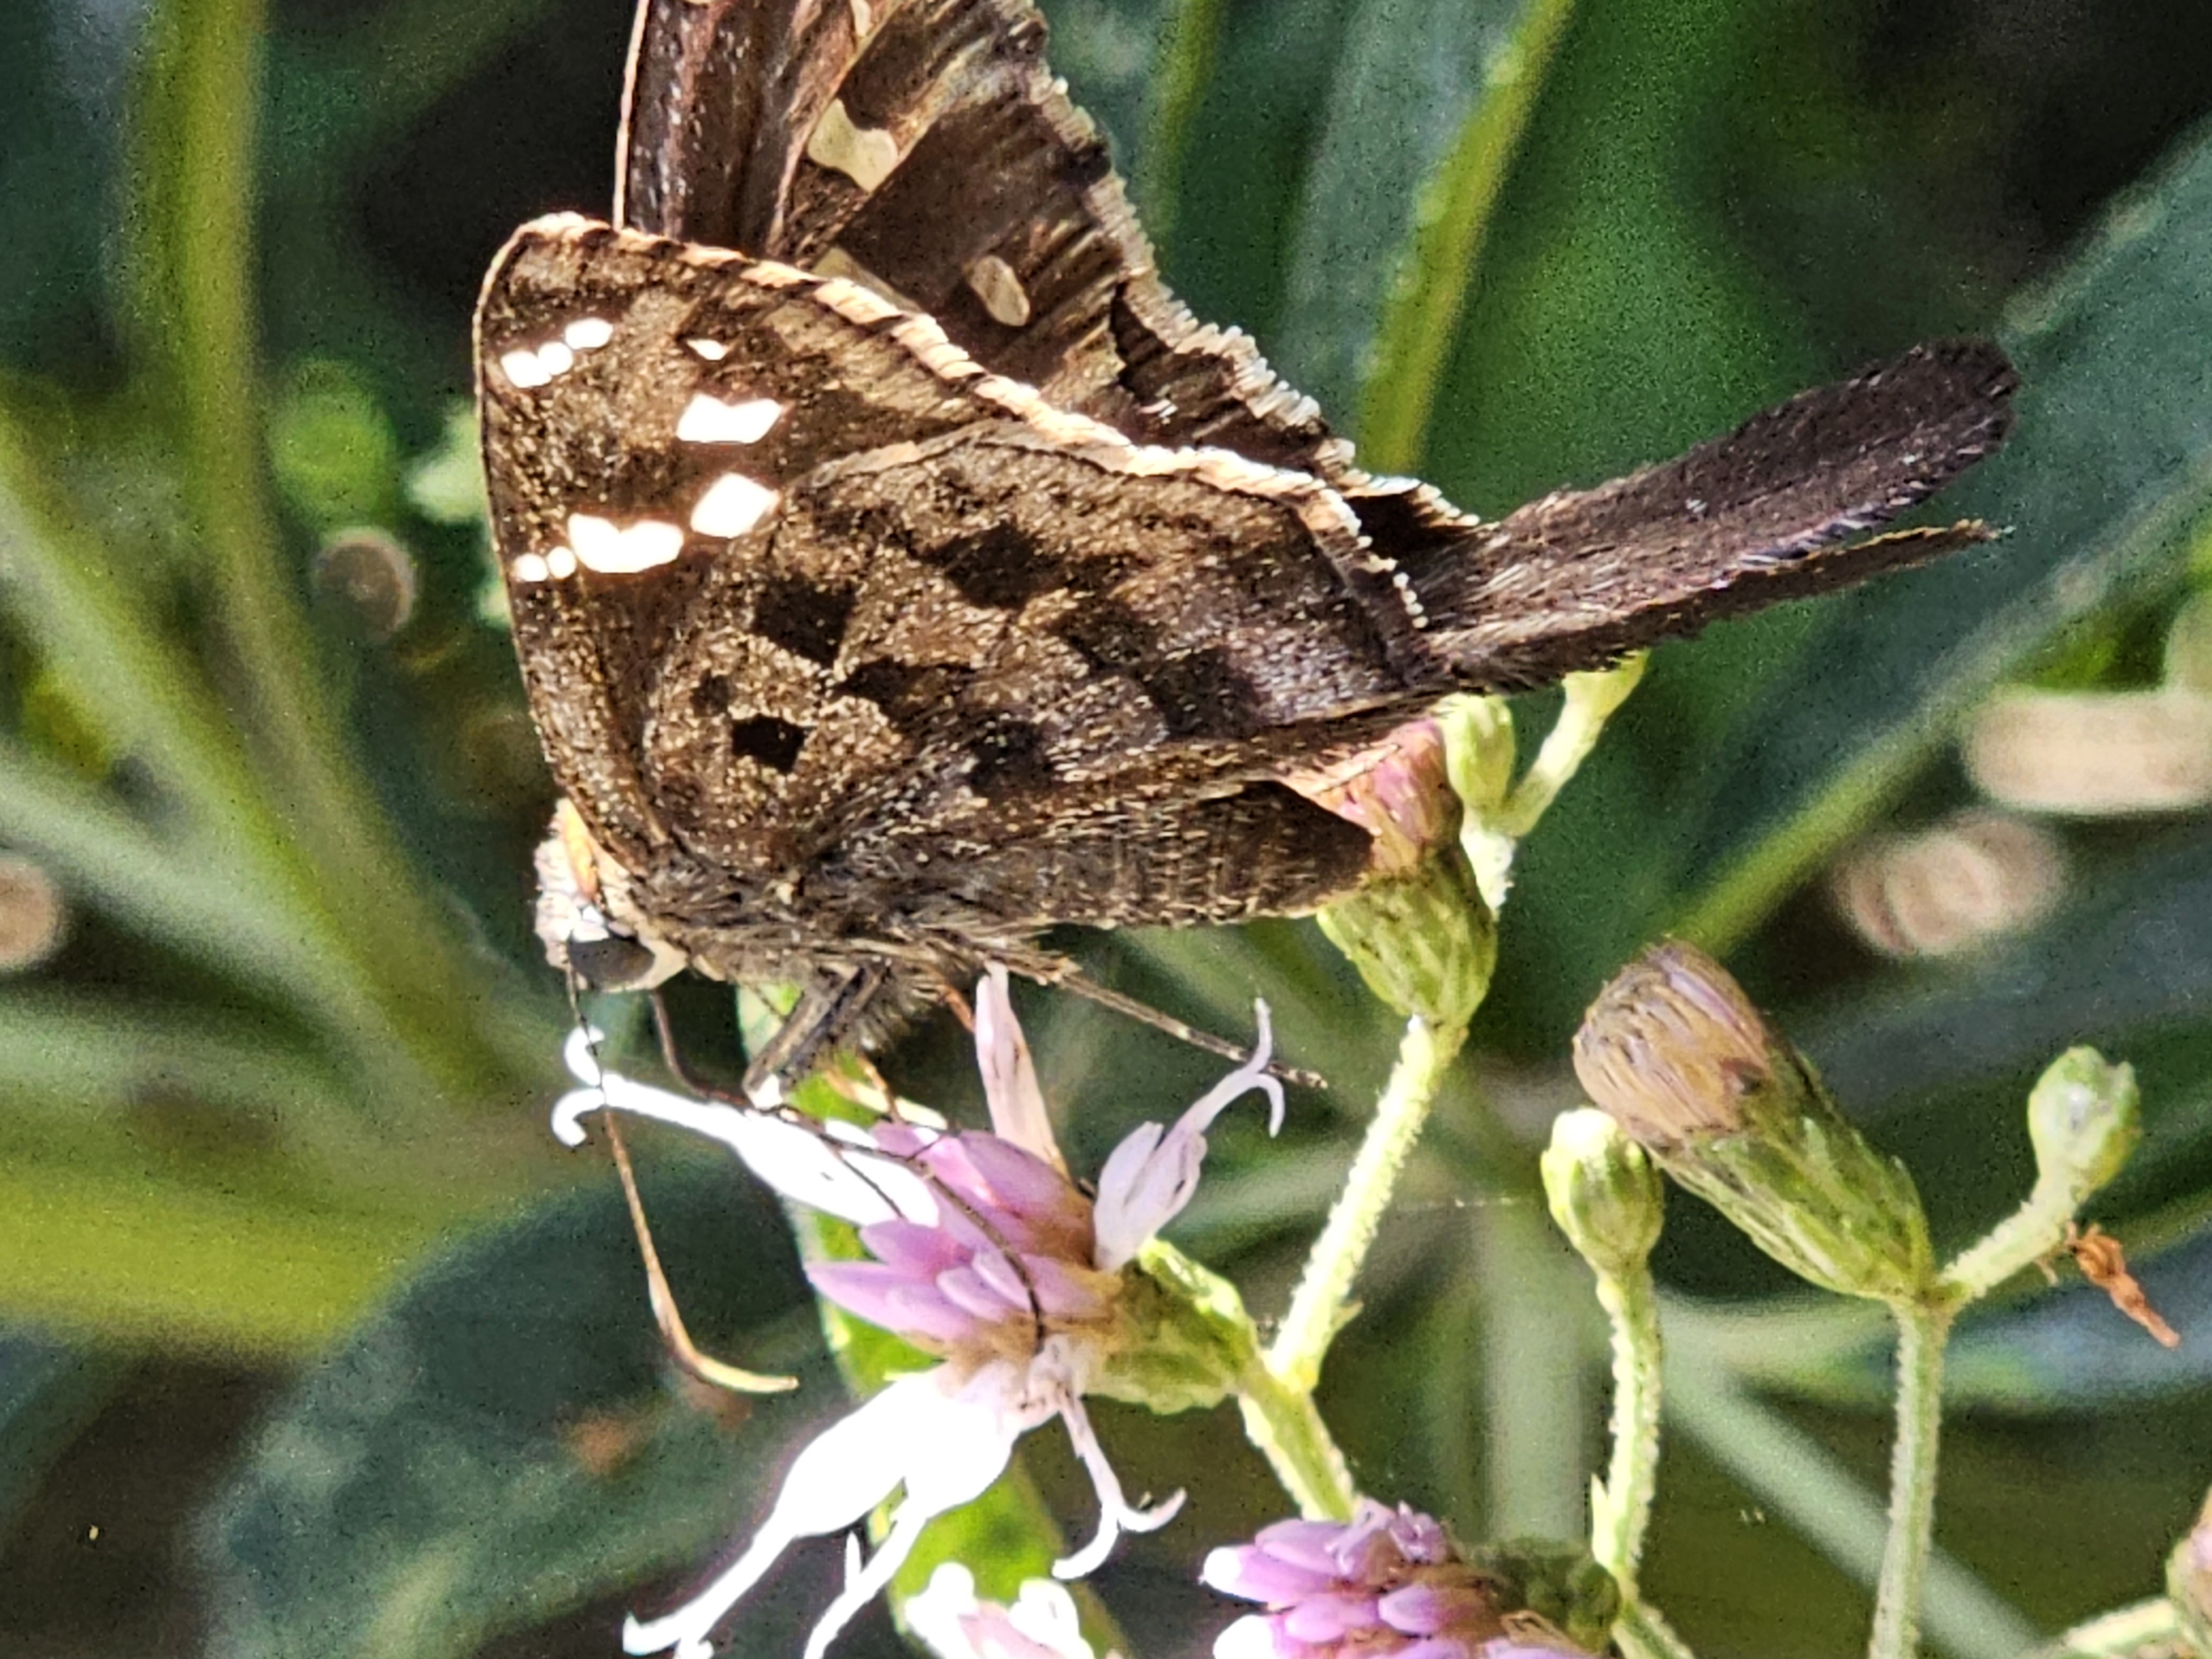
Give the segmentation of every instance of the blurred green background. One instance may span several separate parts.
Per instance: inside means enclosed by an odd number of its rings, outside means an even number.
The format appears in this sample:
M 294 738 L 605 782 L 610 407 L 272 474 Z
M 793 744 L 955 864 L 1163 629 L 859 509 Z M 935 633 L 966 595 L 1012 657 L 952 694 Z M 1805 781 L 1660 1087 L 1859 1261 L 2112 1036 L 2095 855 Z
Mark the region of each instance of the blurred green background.
M 0 21 L 0 1655 L 593 1655 L 744 1523 L 784 1447 L 837 1401 L 777 1212 L 710 1158 L 645 1138 L 646 1188 L 695 1332 L 748 1365 L 802 1368 L 810 1387 L 733 1426 L 667 1386 L 611 1175 L 543 1133 L 567 1012 L 527 933 L 528 857 L 551 803 L 490 586 L 465 414 L 474 285 L 514 223 L 607 202 L 628 0 L 12 0 Z M 1466 1533 L 1575 1532 L 1605 1409 L 1586 1277 L 1551 1238 L 1532 1177 L 1580 1007 L 1630 952 L 1670 927 L 1723 951 L 1879 1139 L 1911 1162 L 1947 1246 L 2011 1209 L 2031 1175 L 2019 1103 L 2041 1064 L 2077 1039 L 2139 1066 L 2149 1136 L 2101 1207 L 2185 1342 L 2167 1354 L 2084 1291 L 2027 1285 L 1960 1336 L 1929 1644 L 1982 1659 L 2147 1594 L 2212 1472 L 2212 819 L 2202 802 L 1957 823 L 1981 795 L 1958 745 L 1996 687 L 2166 695 L 2185 718 L 2140 764 L 2203 772 L 2212 404 L 2212 10 L 2079 0 L 1057 0 L 1053 61 L 1111 132 L 1174 284 L 1201 317 L 1242 324 L 1389 470 L 1413 470 L 1485 513 L 1673 453 L 1780 396 L 1934 332 L 1996 331 L 2027 379 L 2013 447 L 1942 504 L 2013 527 L 2006 542 L 1925 573 L 1665 647 L 1595 760 L 1523 853 L 1494 997 L 1379 1245 L 1322 1394 L 1367 1491 L 1431 1506 Z M 1880 1523 L 1884 1350 L 1870 1317 L 1805 1300 L 1706 1212 L 1677 1200 L 1662 1251 L 1677 1370 L 1649 1593 L 1707 1656 L 1856 1651 Z M 1395 1035 L 1309 925 L 1068 944 L 1115 985 L 1228 1032 L 1263 991 L 1292 1055 L 1334 1078 L 1273 1146 L 1233 1120 L 1178 1240 L 1275 1310 L 1353 1145 Z M 1190 1486 L 1190 1509 L 1100 1577 L 1138 1656 L 1199 1654 L 1224 1620 L 1188 1566 L 1281 1507 L 1226 1419 L 1101 1417 L 1131 1490 Z M 1079 1168 L 1202 1088 L 1217 1064 L 1059 998 L 1024 1000 Z M 958 1032 L 935 1024 L 886 1060 L 908 1094 L 957 1112 L 976 1099 Z M 782 1580 L 737 1650 L 791 1653 L 836 1561 L 825 1550 Z M 1027 1458 L 1049 1501 L 1081 1526 L 1086 1496 L 1053 1434 Z M 708 1060 L 735 1055 L 726 995 L 693 987 L 683 1013 Z M 2045 768 L 2047 787 L 2127 757 L 2103 726 Z

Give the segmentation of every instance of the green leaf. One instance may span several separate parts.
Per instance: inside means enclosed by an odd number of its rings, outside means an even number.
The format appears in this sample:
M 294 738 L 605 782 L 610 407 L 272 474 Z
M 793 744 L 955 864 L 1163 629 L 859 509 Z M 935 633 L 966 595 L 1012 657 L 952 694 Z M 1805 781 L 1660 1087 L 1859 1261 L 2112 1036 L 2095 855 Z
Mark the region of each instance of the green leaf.
M 1445 361 L 1480 269 L 1490 223 L 1573 6 L 1572 0 L 1493 0 L 1483 5 L 1371 2 L 1356 13 L 1321 150 L 1309 176 L 1299 240 L 1293 251 L 1285 323 L 1286 355 L 1315 397 L 1352 419 L 1358 398 L 1358 432 L 1372 466 L 1401 471 L 1417 465 Z
M 2055 281 L 2012 307 L 2004 337 L 2022 373 L 2019 428 L 2005 452 L 1942 498 L 1944 512 L 1981 516 L 2012 532 L 1998 546 L 1875 586 L 1822 606 L 1814 638 L 1786 677 L 1742 719 L 1674 852 L 1676 869 L 1696 880 L 1678 925 L 1709 945 L 1726 949 L 1869 821 L 1939 752 L 1972 702 L 2074 621 L 2121 595 L 2140 603 L 2146 580 L 2181 580 L 2182 535 L 2212 493 L 2212 412 L 2199 375 L 2172 343 L 2212 333 L 2212 139 L 2201 133 L 2107 216 L 2099 237 Z
M 491 1637 L 613 1595 L 650 1613 L 670 1592 L 635 1587 L 670 1571 L 689 1574 L 757 1520 L 790 1450 L 848 1405 L 821 1352 L 811 1303 L 775 1204 L 720 1158 L 674 1164 L 647 1150 L 641 1175 L 655 1236 L 692 1334 L 708 1350 L 757 1369 L 802 1370 L 799 1393 L 757 1400 L 746 1420 L 726 1430 L 670 1392 L 623 1204 L 611 1182 L 544 1204 L 508 1226 L 476 1237 L 436 1261 L 307 1373 L 265 1429 L 202 1527 L 199 1553 L 210 1584 L 211 1650 L 241 1659 L 433 1659 L 468 1655 Z M 746 1652 L 796 1653 L 814 1613 L 833 1595 L 839 1551 L 817 1548 L 746 1607 Z

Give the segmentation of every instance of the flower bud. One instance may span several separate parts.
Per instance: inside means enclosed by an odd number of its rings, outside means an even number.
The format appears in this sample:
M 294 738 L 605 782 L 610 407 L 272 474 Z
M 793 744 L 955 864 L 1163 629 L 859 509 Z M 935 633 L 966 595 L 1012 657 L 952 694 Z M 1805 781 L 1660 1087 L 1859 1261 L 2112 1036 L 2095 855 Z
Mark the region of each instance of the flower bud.
M 2039 1187 L 2065 1194 L 2070 1209 L 2116 1176 L 2140 1139 L 2139 1094 L 2131 1066 L 2107 1063 L 2095 1049 L 2084 1046 L 2069 1050 L 2048 1066 L 2032 1090 L 2027 1106 L 2028 1126 L 2037 1159 Z
M 1575 1067 L 1586 1091 L 1674 1178 L 1720 1210 L 1769 1255 L 1808 1280 L 1838 1292 L 1893 1301 L 1916 1297 L 1929 1280 L 1933 1262 L 1924 1217 L 1911 1179 L 1900 1164 L 1877 1152 L 1839 1113 L 1808 1061 L 1771 1027 L 1723 968 L 1693 946 L 1671 941 L 1650 950 L 1607 985 L 1587 1015 L 1575 1042 Z
M 1457 832 L 1462 810 L 1446 773 L 1443 730 L 1433 719 L 1420 719 L 1396 728 L 1381 743 L 1334 766 L 1296 778 L 1293 785 L 1310 799 L 1366 830 L 1375 841 L 1369 867 L 1377 875 L 1404 875 L 1416 869 L 1431 849 L 1450 840 Z
M 1585 1108 L 1564 1112 L 1554 1120 L 1550 1143 L 1539 1164 L 1552 1217 L 1581 1256 L 1601 1275 L 1615 1279 L 1643 1264 L 1657 1241 L 1662 1220 L 1663 1185 L 1648 1155 L 1606 1113 Z
M 2212 1496 L 2209 1496 L 2194 1527 L 2176 1547 L 2167 1561 L 2166 1593 L 2191 1650 L 2199 1655 L 2212 1654 Z
M 1467 815 L 1478 817 L 1493 816 L 1503 811 L 1510 795 L 1516 759 L 1516 741 L 1510 704 L 1501 696 L 1455 696 L 1440 702 L 1431 717 L 1441 732 L 1449 780 Z
M 1310 798 L 1366 829 L 1376 838 L 1370 875 L 1358 890 L 1320 913 L 1322 931 L 1354 964 L 1376 996 L 1401 1014 L 1449 1030 L 1464 1029 L 1486 992 L 1496 962 L 1495 921 L 1457 841 L 1462 811 L 1447 778 L 1443 732 L 1434 720 L 1423 719 L 1399 728 L 1383 745 L 1324 780 L 1308 780 L 1302 785 Z
M 1480 890 L 1493 911 L 1501 906 L 1510 887 L 1510 875 L 1521 830 L 1511 821 L 1510 808 L 1517 745 L 1510 705 L 1501 697 L 1461 696 L 1446 699 L 1433 714 L 1443 733 L 1447 775 L 1464 811 L 1459 838 Z
M 1358 891 L 1319 913 L 1322 930 L 1354 965 L 1376 996 L 1402 1015 L 1419 1018 L 1440 1030 L 1464 1029 L 1486 994 L 1497 960 L 1497 926 L 1463 854 L 1455 842 L 1431 850 L 1411 874 L 1373 877 Z

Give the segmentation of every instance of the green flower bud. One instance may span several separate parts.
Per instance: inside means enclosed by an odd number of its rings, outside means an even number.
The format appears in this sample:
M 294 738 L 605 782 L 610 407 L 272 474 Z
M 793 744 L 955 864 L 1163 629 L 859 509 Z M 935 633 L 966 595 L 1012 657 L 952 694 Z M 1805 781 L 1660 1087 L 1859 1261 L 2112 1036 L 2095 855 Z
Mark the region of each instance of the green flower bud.
M 1437 721 L 1424 719 L 1397 729 L 1386 744 L 1325 778 L 1300 781 L 1307 795 L 1370 831 L 1376 840 L 1370 876 L 1356 892 L 1324 909 L 1318 917 L 1325 933 L 1351 961 L 1378 997 L 1401 1013 L 1444 1029 L 1464 1029 L 1488 988 L 1496 958 L 1495 921 L 1457 842 L 1462 811 L 1446 776 L 1444 739 Z
M 1510 707 L 1503 698 L 1462 696 L 1447 699 L 1433 714 L 1443 734 L 1447 775 L 1464 810 L 1459 840 L 1481 894 L 1493 912 L 1500 907 L 1509 890 L 1519 832 L 1510 821 L 1516 763 L 1516 738 Z
M 1621 1610 L 1621 1596 L 1614 1577 L 1583 1547 L 1545 1540 L 1516 1539 L 1464 1550 L 1464 1558 L 1491 1581 L 1498 1606 L 1522 1608 L 1592 1654 L 1607 1651 L 1612 1628 Z
M 2197 1655 L 2212 1655 L 2212 1497 L 2209 1497 L 2193 1528 L 2176 1547 L 2167 1561 L 2166 1593 L 2191 1650 Z
M 1373 877 L 1356 893 L 1319 913 L 1322 930 L 1352 963 L 1377 997 L 1403 1016 L 1420 1018 L 1439 1030 L 1463 1030 L 1487 992 L 1497 959 L 1496 921 L 1458 845 L 1450 843 L 1431 850 L 1408 875 Z
M 2038 1188 L 2064 1195 L 2069 1211 L 2116 1176 L 2140 1139 L 2139 1094 L 2131 1066 L 2107 1063 L 2094 1048 L 2077 1046 L 2047 1066 L 2032 1091 L 2027 1106 L 2028 1127 L 2038 1161 Z
M 1577 1252 L 1600 1275 L 1616 1279 L 1644 1262 L 1659 1238 L 1662 1218 L 1663 1184 L 1649 1156 L 1606 1113 L 1585 1108 L 1564 1112 L 1554 1120 L 1550 1142 L 1539 1164 L 1551 1214 Z
M 1252 1362 L 1258 1348 L 1257 1334 L 1233 1285 L 1157 1238 L 1145 1247 L 1135 1267 L 1126 1273 L 1121 1302 L 1129 1339 L 1118 1345 L 1088 1390 L 1165 1414 L 1211 1407 L 1227 1397 Z
M 1672 941 L 1653 948 L 1620 973 L 1592 1006 L 1575 1041 L 1575 1069 L 1589 1095 L 1680 1183 L 1717 1207 L 1772 1257 L 1810 1281 L 1839 1292 L 1898 1302 L 1922 1294 L 1932 1277 L 1932 1255 L 1923 1214 L 1909 1173 L 1870 1146 L 1835 1107 L 1808 1062 L 1771 1028 L 1723 968 L 1694 947 Z
M 1441 732 L 1449 782 L 1470 817 L 1493 816 L 1504 807 L 1510 795 L 1516 759 L 1514 724 L 1510 704 L 1504 698 L 1456 695 L 1440 702 L 1431 716 Z

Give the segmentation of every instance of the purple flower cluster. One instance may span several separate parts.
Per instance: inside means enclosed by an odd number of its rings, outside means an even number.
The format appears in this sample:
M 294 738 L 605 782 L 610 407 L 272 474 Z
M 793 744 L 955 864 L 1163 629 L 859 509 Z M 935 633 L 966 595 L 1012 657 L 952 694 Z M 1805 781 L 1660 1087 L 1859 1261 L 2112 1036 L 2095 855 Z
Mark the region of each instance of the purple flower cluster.
M 926 1170 L 940 1204 L 933 1225 L 899 1216 L 864 1225 L 858 1235 L 874 1261 L 811 1264 L 807 1272 L 816 1289 L 859 1318 L 902 1335 L 928 1352 L 975 1359 L 988 1353 L 1026 1361 L 1045 1334 L 1110 1327 L 1115 1317 L 1121 1276 L 1096 1268 L 1093 1204 L 1045 1158 L 993 1134 L 956 1133 L 931 1139 L 903 1126 L 881 1126 L 873 1133 L 878 1146 Z
M 1402 1504 L 1396 1509 L 1364 1498 L 1348 1522 L 1286 1521 L 1264 1528 L 1251 1544 L 1212 1551 L 1201 1571 L 1202 1582 L 1224 1593 L 1261 1603 L 1269 1610 L 1239 1619 L 1216 1641 L 1215 1659 L 1552 1659 L 1577 1651 L 1560 1638 L 1515 1632 L 1522 1621 L 1500 1613 L 1486 1577 L 1459 1559 L 1439 1522 Z

